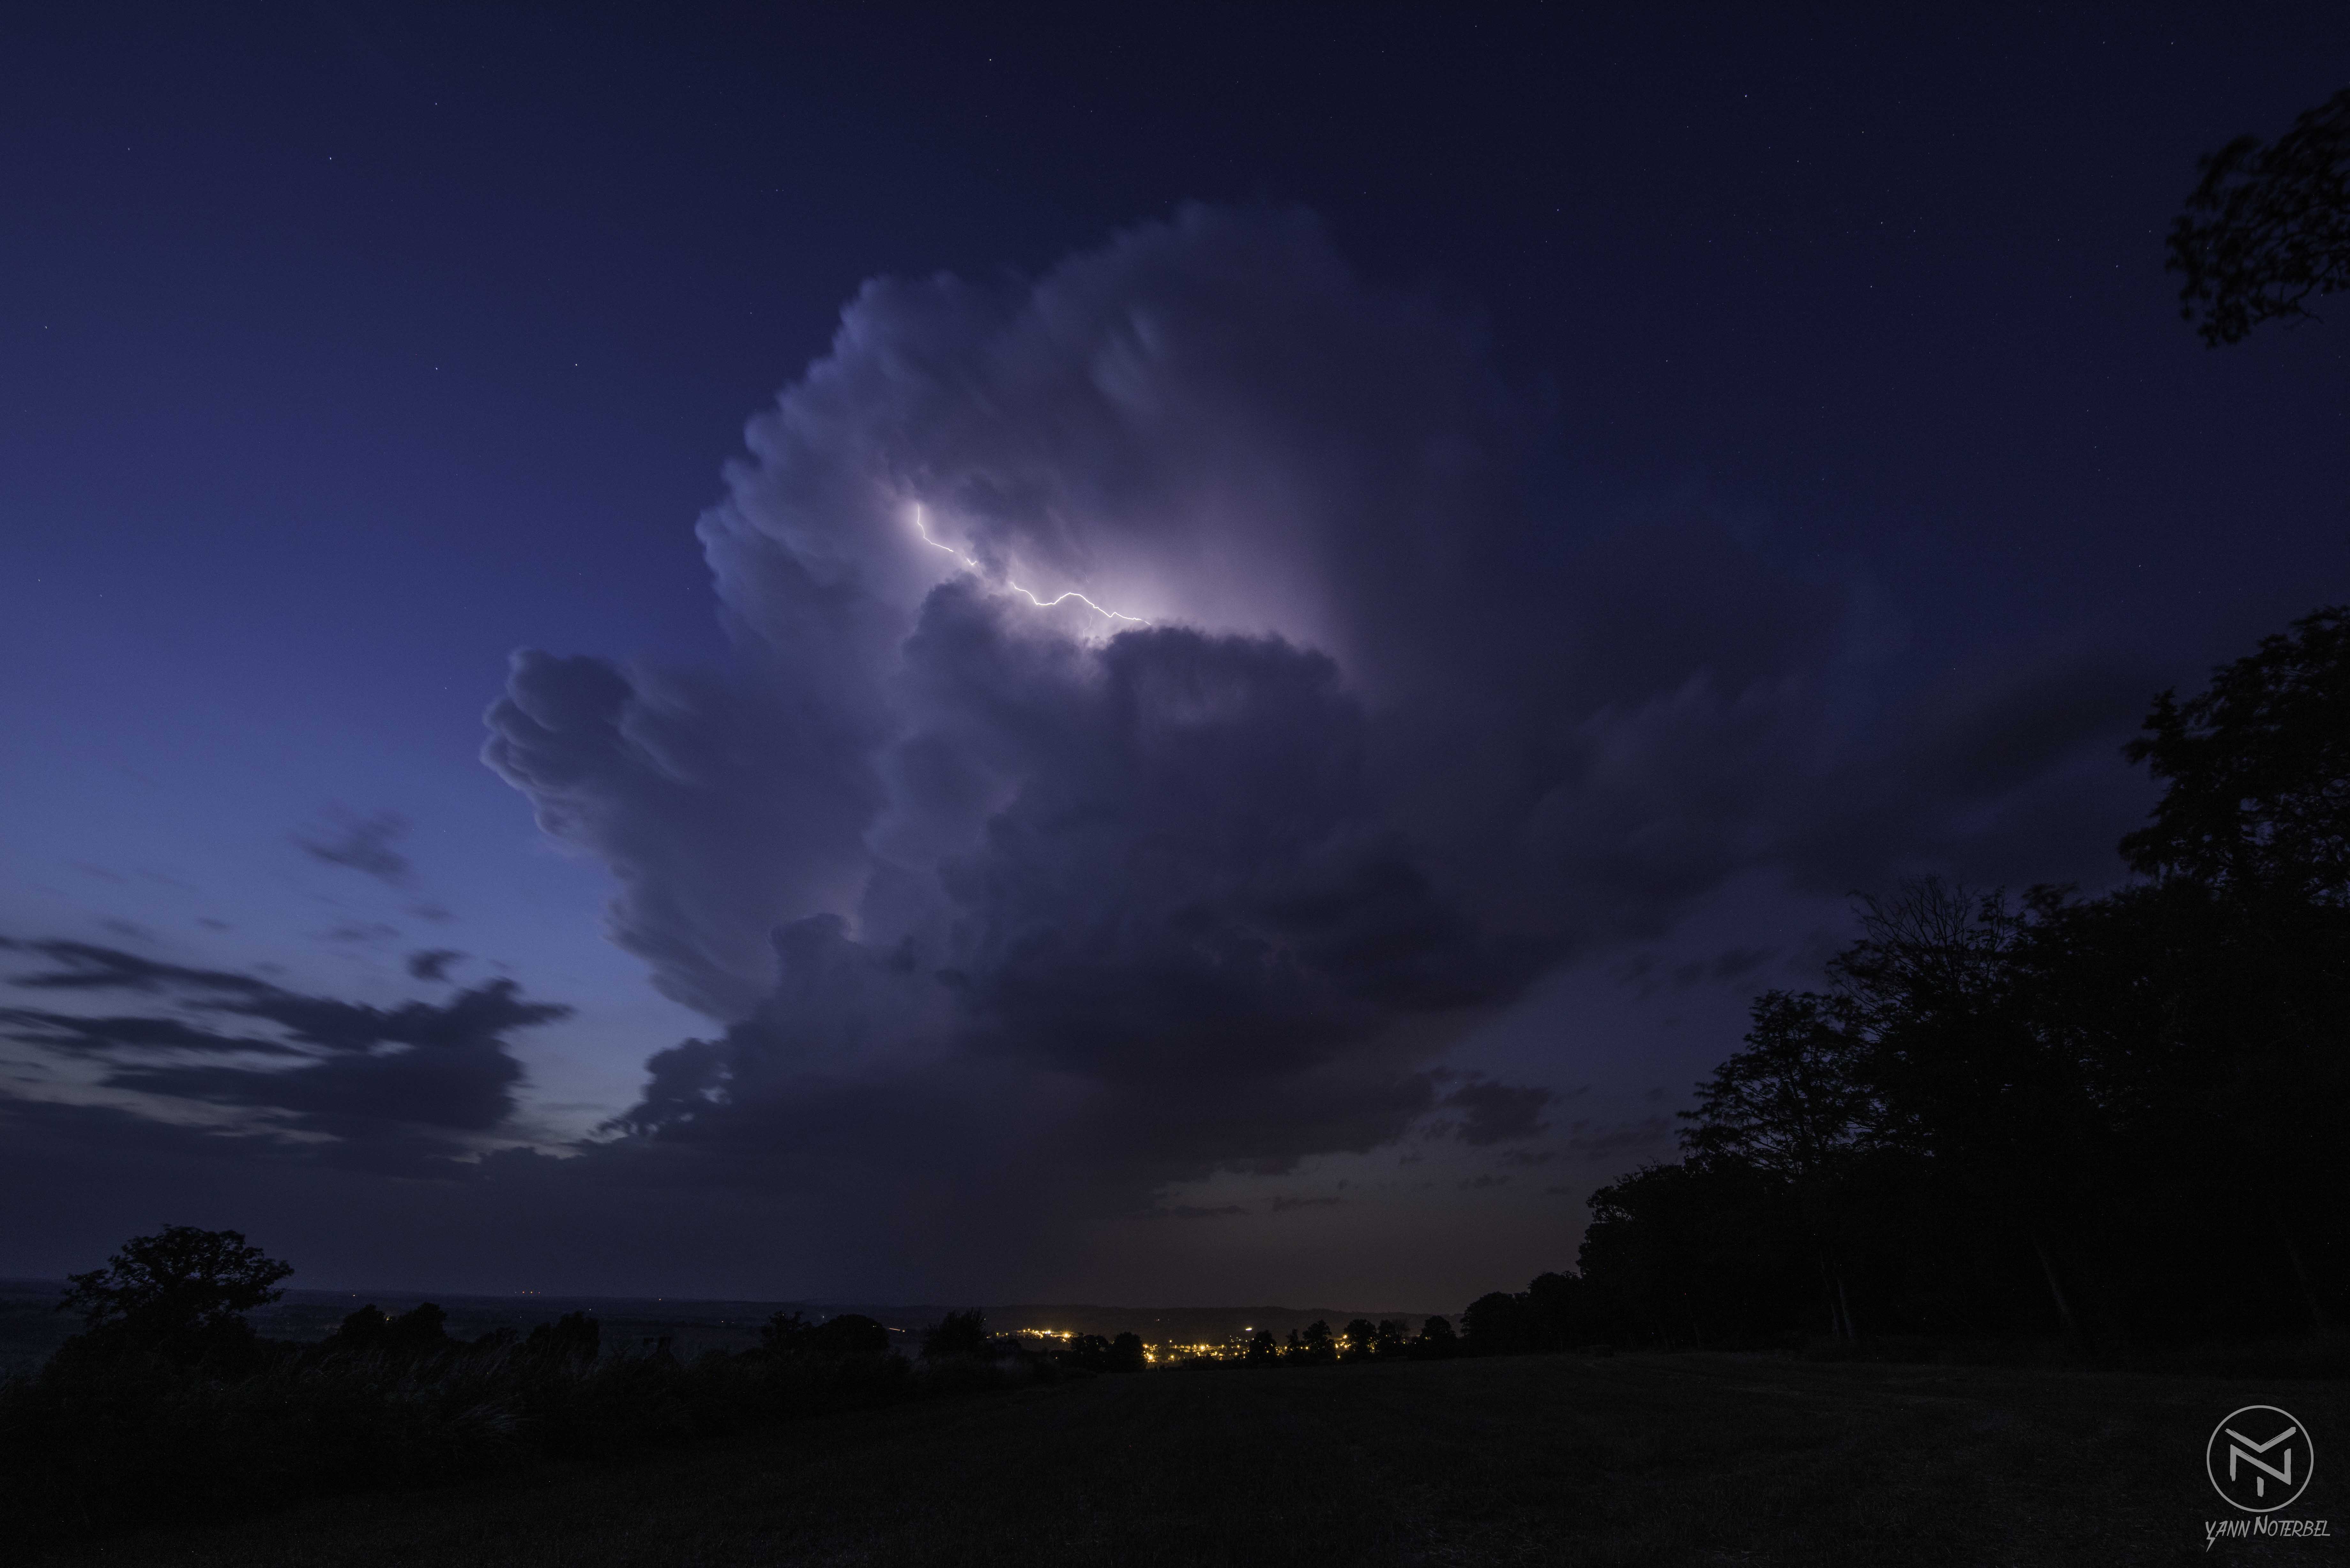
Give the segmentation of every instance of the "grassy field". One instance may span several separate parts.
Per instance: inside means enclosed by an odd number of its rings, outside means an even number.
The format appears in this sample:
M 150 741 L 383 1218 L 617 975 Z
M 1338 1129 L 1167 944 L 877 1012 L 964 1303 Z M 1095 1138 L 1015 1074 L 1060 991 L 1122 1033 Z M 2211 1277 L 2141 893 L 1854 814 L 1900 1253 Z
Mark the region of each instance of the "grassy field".
M 2202 1521 L 2228 1512 L 2202 1478 L 2202 1442 L 2218 1418 L 2247 1402 L 2281 1404 L 2307 1423 L 2319 1454 L 2316 1478 L 2293 1514 L 2334 1519 L 2350 1455 L 2350 1386 L 2040 1370 L 1818 1365 L 1761 1357 L 1661 1354 L 1115 1376 L 812 1420 L 745 1441 L 613 1467 L 553 1467 L 454 1490 L 334 1500 L 259 1521 L 120 1541 L 56 1562 L 296 1568 L 389 1565 L 1087 1564 L 2106 1564 L 2206 1558 Z M 2210 1559 L 2316 1563 L 2346 1560 L 2338 1542 L 2221 1543 Z

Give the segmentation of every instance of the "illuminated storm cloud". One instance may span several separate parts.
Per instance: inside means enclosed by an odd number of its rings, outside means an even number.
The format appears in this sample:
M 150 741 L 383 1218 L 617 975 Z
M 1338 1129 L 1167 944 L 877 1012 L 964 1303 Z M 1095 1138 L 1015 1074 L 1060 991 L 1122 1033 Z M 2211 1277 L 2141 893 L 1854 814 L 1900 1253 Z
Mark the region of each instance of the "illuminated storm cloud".
M 738 660 L 723 678 L 520 653 L 484 754 L 556 835 L 610 866 L 612 935 L 720 1029 L 658 1054 L 629 1137 L 732 1179 L 924 1210 L 1040 1203 L 1081 1218 L 1137 1210 L 1168 1182 L 1388 1143 L 1438 1106 L 1433 1068 L 1462 1030 L 1592 941 L 1655 931 L 1731 876 L 1760 865 L 1838 889 L 1867 880 L 1923 821 L 1974 807 L 1938 781 L 1887 794 L 1885 749 L 1939 743 L 1895 734 L 1870 754 L 1829 723 L 1825 673 L 1838 652 L 1841 592 L 1781 576 L 1702 519 L 1604 531 L 1540 510 L 1524 483 L 1536 421 L 1492 372 L 1478 329 L 1423 299 L 1358 281 L 1306 214 L 1188 210 L 1065 262 L 1030 287 L 875 280 L 845 310 L 832 348 L 757 420 L 699 533 Z

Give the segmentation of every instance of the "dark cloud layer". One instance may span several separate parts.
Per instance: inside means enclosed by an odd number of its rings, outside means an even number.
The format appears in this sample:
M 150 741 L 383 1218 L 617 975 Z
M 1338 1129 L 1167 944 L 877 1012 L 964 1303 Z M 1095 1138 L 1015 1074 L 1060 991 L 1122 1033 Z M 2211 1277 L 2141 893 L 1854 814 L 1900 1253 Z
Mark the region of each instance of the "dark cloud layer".
M 411 978 L 435 982 L 448 981 L 450 968 L 464 961 L 469 955 L 456 950 L 437 948 L 412 951 L 404 962 Z
M 1479 1080 L 1463 1085 L 1443 1098 L 1443 1106 L 1465 1112 L 1458 1135 L 1463 1143 L 1485 1146 L 1534 1137 L 1545 1127 L 1540 1115 L 1555 1096 L 1552 1090 L 1539 1086 L 1517 1086 Z
M 0 1009 L 0 1036 L 40 1054 L 92 1063 L 103 1068 L 94 1085 L 141 1096 L 147 1104 L 189 1102 L 258 1116 L 227 1130 L 244 1149 L 296 1134 L 324 1158 L 400 1161 L 462 1152 L 464 1135 L 489 1133 L 512 1116 L 524 1070 L 508 1050 L 508 1034 L 568 1015 L 564 1005 L 525 1001 L 513 981 L 501 980 L 459 993 L 444 1005 L 413 1002 L 386 1009 L 294 992 L 245 973 L 175 965 L 85 942 L 0 940 L 0 952 L 47 964 L 8 978 L 15 989 L 85 996 L 126 994 L 139 999 L 140 1012 L 98 1013 L 18 1007 Z
M 1542 421 L 1492 372 L 1479 326 L 1428 300 L 1356 278 L 1307 215 L 1189 209 L 1023 285 L 875 281 L 847 309 L 832 349 L 758 420 L 701 535 L 740 662 L 723 679 L 519 653 L 484 755 L 555 835 L 612 868 L 614 937 L 723 1030 L 656 1054 L 644 1096 L 613 1131 L 715 1179 L 956 1209 L 1084 1200 L 1100 1213 L 1145 1210 L 1170 1182 L 1381 1146 L 1443 1106 L 1476 1147 L 1536 1136 L 1548 1091 L 1480 1081 L 1441 1094 L 1433 1070 L 1461 1032 L 1593 946 L 1659 932 L 1731 877 L 1757 870 L 1836 892 L 1922 863 L 2045 875 L 2059 843 L 2116 814 L 2111 744 L 2145 687 L 2112 668 L 2021 663 L 1986 701 L 1908 694 L 1845 581 L 1800 574 L 1704 514 L 1607 524 L 1562 515 L 1528 484 Z

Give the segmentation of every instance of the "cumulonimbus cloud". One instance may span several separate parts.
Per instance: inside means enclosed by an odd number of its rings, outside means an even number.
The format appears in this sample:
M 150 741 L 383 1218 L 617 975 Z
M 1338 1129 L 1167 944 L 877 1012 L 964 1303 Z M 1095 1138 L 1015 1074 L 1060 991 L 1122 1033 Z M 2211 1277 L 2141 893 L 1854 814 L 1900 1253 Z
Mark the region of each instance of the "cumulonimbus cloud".
M 1128 1211 L 1174 1180 L 1386 1143 L 1440 1105 L 1432 1066 L 1462 1029 L 1592 942 L 1657 929 L 1735 873 L 1775 863 L 1801 880 L 1887 860 L 1990 798 L 1941 774 L 1856 803 L 1870 743 L 1849 721 L 1841 590 L 1786 575 L 1703 519 L 1602 530 L 1560 516 L 1527 488 L 1539 418 L 1494 372 L 1479 327 L 1427 299 L 1357 278 L 1309 214 L 1189 208 L 1021 285 L 875 281 L 847 307 L 832 348 L 761 417 L 699 533 L 738 660 L 722 675 L 629 670 L 597 658 L 518 653 L 484 754 L 554 835 L 611 867 L 613 936 L 719 1029 L 654 1056 L 646 1094 L 614 1130 L 743 1179 L 786 1186 L 1090 1194 Z M 1539 1131 L 1543 1092 L 1488 1084 L 1452 1093 L 1471 1142 L 1499 1143 Z M 2043 774 L 2084 732 L 2070 721 L 1994 784 Z

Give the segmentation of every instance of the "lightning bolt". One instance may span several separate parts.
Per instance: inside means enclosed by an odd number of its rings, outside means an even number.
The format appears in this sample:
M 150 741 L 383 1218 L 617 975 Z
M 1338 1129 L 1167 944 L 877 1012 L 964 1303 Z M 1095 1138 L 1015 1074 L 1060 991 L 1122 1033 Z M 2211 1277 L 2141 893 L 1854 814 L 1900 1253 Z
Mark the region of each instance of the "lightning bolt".
M 1050 600 L 1044 600 L 1032 591 L 1007 578 L 1003 582 L 1007 588 L 1028 598 L 1032 604 L 1041 608 L 1054 607 L 1072 598 L 1107 619 L 1140 625 L 1149 624 L 1144 618 L 1107 609 L 1080 592 L 1069 590 Z M 924 524 L 921 505 L 918 503 L 912 507 L 912 520 L 923 542 L 931 547 L 951 555 L 966 568 L 976 572 L 981 570 L 979 563 L 953 547 L 932 537 Z

